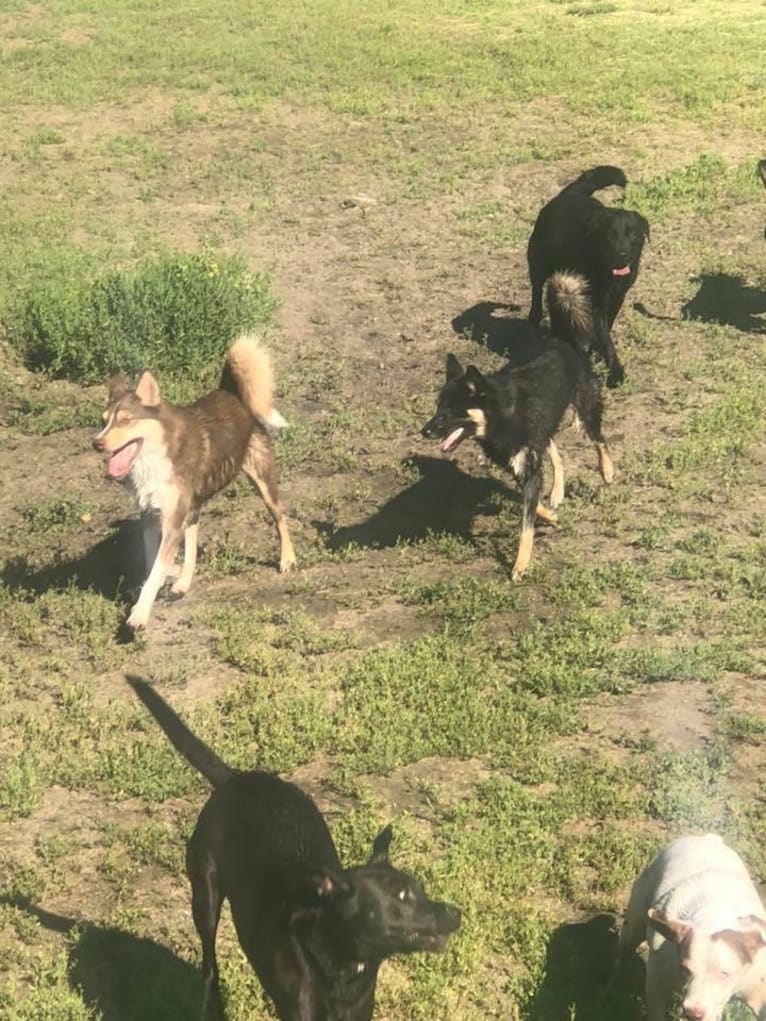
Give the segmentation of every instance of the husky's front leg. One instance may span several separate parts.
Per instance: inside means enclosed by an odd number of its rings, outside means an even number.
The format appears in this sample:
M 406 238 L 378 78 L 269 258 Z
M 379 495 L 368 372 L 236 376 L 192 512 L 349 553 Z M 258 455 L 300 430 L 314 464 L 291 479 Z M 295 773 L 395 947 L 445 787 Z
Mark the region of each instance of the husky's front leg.
M 523 495 L 522 525 L 520 541 L 516 559 L 512 572 L 512 580 L 516 582 L 521 579 L 529 564 L 533 547 L 535 522 L 542 482 L 541 460 L 537 452 L 529 448 L 525 448 L 516 455 L 511 462 L 511 469 L 522 487 Z
M 145 627 L 148 622 L 153 604 L 175 560 L 180 544 L 183 531 L 181 526 L 163 519 L 161 542 L 151 570 L 141 589 L 139 597 L 131 612 L 127 622 L 130 627 L 137 629 Z

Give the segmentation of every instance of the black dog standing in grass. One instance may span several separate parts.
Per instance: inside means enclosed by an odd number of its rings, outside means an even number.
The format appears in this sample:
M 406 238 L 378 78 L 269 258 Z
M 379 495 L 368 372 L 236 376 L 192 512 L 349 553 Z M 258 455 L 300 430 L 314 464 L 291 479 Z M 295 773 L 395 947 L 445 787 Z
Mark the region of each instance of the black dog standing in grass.
M 593 192 L 612 185 L 626 187 L 627 181 L 623 170 L 610 166 L 599 166 L 585 172 L 543 207 L 534 225 L 527 252 L 532 298 L 529 320 L 538 326 L 543 318 L 543 285 L 556 270 L 583 276 L 588 281 L 593 309 L 593 345 L 608 367 L 607 385 L 614 388 L 624 380 L 624 370 L 617 356 L 611 337 L 611 330 L 627 292 L 636 280 L 644 242 L 649 236 L 649 224 L 643 216 L 633 211 L 607 207 L 591 196 Z
M 263 771 L 239 772 L 228 767 L 186 726 L 149 683 L 130 675 L 127 679 L 174 746 L 215 788 L 202 810 L 187 848 L 186 866 L 192 889 L 192 914 L 202 944 L 204 989 L 203 1018 L 220 1021 L 224 1016 L 215 950 L 216 933 L 223 899 L 228 898 L 240 944 L 282 1021 L 371 1021 L 377 975 L 382 960 L 399 953 L 442 950 L 460 923 L 460 911 L 451 905 L 430 900 L 417 880 L 389 865 L 390 825 L 377 836 L 368 864 L 344 870 L 323 817 L 310 797 L 295 785 Z

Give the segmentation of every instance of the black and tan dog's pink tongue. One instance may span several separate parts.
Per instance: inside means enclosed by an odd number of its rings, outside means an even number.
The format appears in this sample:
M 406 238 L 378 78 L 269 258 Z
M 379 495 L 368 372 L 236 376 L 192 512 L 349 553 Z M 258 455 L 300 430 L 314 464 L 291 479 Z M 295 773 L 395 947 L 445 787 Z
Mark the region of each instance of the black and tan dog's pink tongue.
M 621 268 L 613 268 L 613 275 L 616 276 L 622 277 L 630 274 L 630 267 L 631 266 L 627 265 Z
M 464 427 L 458 427 L 443 440 L 441 446 L 441 450 L 445 452 L 449 450 L 453 444 L 457 441 L 464 431 Z
M 126 475 L 130 469 L 137 453 L 137 443 L 131 442 L 112 454 L 108 463 L 108 472 L 111 477 L 119 479 Z

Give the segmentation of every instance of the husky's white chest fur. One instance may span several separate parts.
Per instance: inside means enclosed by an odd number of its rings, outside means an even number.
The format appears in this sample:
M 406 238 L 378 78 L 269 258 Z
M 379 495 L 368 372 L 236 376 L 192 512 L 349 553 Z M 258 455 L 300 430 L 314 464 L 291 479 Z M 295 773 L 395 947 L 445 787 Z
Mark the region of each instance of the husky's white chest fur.
M 141 511 L 162 511 L 165 502 L 164 497 L 166 488 L 173 478 L 173 465 L 164 448 L 153 450 L 143 450 L 133 465 L 129 474 L 125 481 Z

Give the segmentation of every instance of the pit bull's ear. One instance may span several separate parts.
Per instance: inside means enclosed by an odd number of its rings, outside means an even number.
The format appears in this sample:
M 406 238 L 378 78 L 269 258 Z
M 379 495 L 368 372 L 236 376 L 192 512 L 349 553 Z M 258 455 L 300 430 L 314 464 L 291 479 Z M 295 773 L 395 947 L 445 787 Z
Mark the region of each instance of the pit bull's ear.
M 693 927 L 687 923 L 677 920 L 670 920 L 661 912 L 651 907 L 648 912 L 648 918 L 649 924 L 667 939 L 679 945 L 691 934 Z
M 485 394 L 488 388 L 485 377 L 481 373 L 474 365 L 469 365 L 465 372 L 466 382 L 470 392 L 478 395 Z
M 759 161 L 757 168 L 757 173 L 765 187 L 766 185 L 766 158 Z
M 132 388 L 128 379 L 123 373 L 117 372 L 111 376 L 108 382 L 108 401 L 110 404 L 118 400 L 130 392 Z
M 645 238 L 650 241 L 650 227 L 646 218 L 641 214 L 634 212 L 634 215 L 639 226 Z
M 458 359 L 451 353 L 447 355 L 446 366 L 446 381 L 449 382 L 459 378 L 463 375 L 464 371 Z
M 388 864 L 388 854 L 393 835 L 392 826 L 389 824 L 379 833 L 374 842 L 371 856 L 369 860 L 368 864 Z
M 141 376 L 136 388 L 136 394 L 143 405 L 149 407 L 157 407 L 161 402 L 161 398 L 159 386 L 153 374 L 147 370 Z
M 755 916 L 743 916 L 738 919 L 739 924 L 756 925 L 745 930 L 722 930 L 713 934 L 713 939 L 720 939 L 726 942 L 740 957 L 744 964 L 750 964 L 758 952 L 763 949 L 766 944 L 762 927 L 764 923 Z

